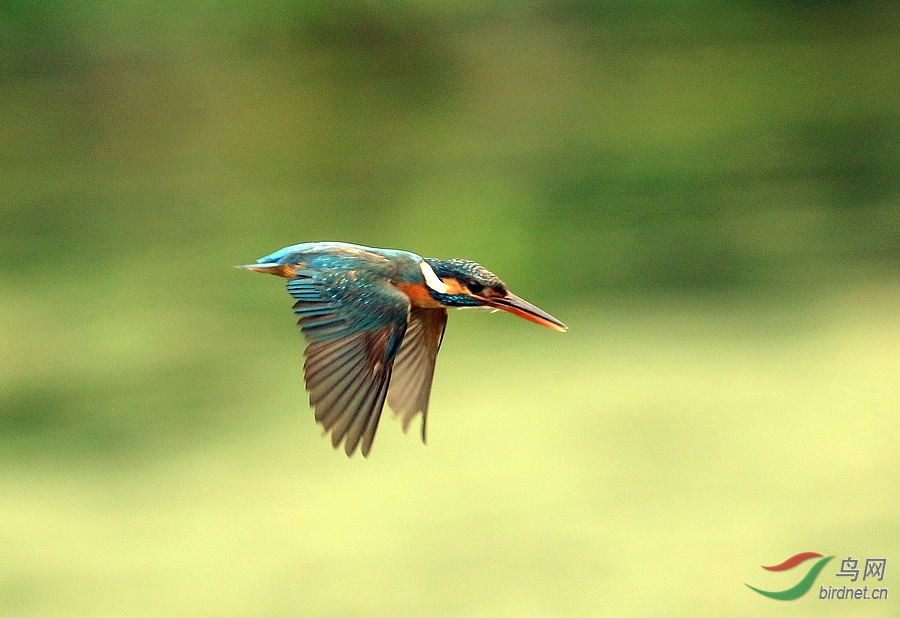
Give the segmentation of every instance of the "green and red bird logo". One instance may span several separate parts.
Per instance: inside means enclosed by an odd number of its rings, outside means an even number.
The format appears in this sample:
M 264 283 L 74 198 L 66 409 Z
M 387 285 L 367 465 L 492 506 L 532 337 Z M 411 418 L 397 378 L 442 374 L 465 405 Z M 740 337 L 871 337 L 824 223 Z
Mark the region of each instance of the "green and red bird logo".
M 816 578 L 822 569 L 834 556 L 824 557 L 820 554 L 815 552 L 802 552 L 791 557 L 781 563 L 774 566 L 762 566 L 765 570 L 774 571 L 786 571 L 812 558 L 821 558 L 814 563 L 804 577 L 795 586 L 779 591 L 770 591 L 762 590 L 746 584 L 749 588 L 762 595 L 779 600 L 791 600 L 796 599 L 805 594 L 812 586 Z

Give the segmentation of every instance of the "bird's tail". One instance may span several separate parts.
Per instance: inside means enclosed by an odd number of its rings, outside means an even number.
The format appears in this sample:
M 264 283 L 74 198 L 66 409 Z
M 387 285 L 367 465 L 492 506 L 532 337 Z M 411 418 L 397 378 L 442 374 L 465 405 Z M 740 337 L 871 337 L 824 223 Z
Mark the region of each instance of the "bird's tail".
M 267 263 L 256 263 L 258 264 L 241 265 L 237 265 L 236 268 L 262 273 L 266 273 L 287 278 L 295 278 L 296 266 L 289 264 Z

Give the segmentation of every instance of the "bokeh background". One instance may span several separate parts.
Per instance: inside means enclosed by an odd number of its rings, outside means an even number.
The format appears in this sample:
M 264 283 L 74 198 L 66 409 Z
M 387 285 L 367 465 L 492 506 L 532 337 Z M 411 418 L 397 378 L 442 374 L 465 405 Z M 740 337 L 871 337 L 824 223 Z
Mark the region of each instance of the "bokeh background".
M 819 601 L 819 584 L 837 585 L 840 558 L 888 557 L 884 586 L 899 597 L 900 291 L 900 5 L 894 2 L 641 0 L 235 2 L 3 0 L 0 17 L 0 616 L 897 616 L 897 601 Z M 513 290 L 569 324 L 564 336 L 505 315 L 454 312 L 437 367 L 427 448 L 386 415 L 369 460 L 333 451 L 314 424 L 301 379 L 303 341 L 281 281 L 232 269 L 290 243 L 334 239 L 479 261 L 499 274 Z M 806 597 L 787 603 L 763 598 L 743 586 L 782 590 L 800 580 L 804 566 L 782 575 L 760 570 L 804 550 L 835 556 Z

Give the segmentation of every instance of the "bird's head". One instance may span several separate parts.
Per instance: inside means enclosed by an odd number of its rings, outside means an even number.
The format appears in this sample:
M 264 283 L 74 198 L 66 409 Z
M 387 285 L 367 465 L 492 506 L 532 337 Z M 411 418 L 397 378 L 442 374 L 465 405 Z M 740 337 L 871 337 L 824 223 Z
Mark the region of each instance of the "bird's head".
M 564 324 L 544 311 L 511 293 L 497 276 L 482 266 L 474 262 L 460 259 L 441 260 L 425 258 L 440 282 L 428 282 L 428 291 L 432 298 L 446 307 L 485 307 L 503 310 L 551 329 L 564 332 L 568 329 Z

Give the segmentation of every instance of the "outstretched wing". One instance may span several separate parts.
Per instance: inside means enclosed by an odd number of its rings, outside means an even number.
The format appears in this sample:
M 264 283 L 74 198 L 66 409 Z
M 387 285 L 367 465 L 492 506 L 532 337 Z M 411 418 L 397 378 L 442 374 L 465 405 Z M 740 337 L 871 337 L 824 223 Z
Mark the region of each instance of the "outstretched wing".
M 441 344 L 447 321 L 448 313 L 445 308 L 413 308 L 410 313 L 406 334 L 394 364 L 393 375 L 387 397 L 388 404 L 395 414 L 402 417 L 403 430 L 407 431 L 412 420 L 417 414 L 422 413 L 422 441 L 426 440 L 426 425 L 428 404 L 437 355 Z
M 385 280 L 356 270 L 313 271 L 301 269 L 287 284 L 289 293 L 297 300 L 293 310 L 300 316 L 299 324 L 308 341 L 304 366 L 306 385 L 317 421 L 331 436 L 333 446 L 337 447 L 345 439 L 344 451 L 351 456 L 361 442 L 361 453 L 368 457 L 378 424 L 391 378 L 392 368 L 406 332 L 410 306 L 408 298 Z

